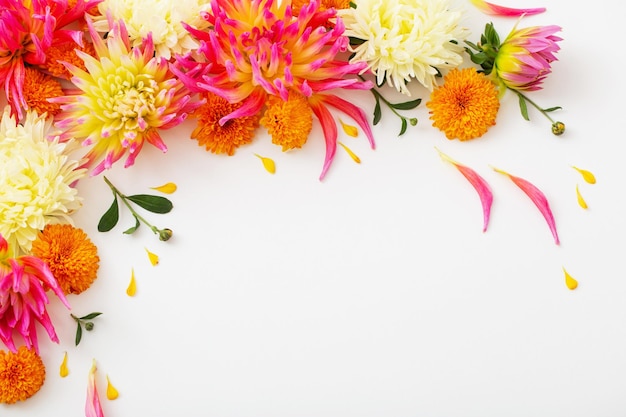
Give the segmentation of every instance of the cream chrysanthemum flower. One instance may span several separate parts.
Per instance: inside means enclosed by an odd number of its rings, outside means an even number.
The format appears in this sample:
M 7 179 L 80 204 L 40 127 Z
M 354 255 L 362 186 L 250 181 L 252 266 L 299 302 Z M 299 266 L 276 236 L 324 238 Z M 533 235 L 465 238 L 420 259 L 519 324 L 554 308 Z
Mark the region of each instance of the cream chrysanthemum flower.
M 101 15 L 93 16 L 94 26 L 98 32 L 105 33 L 111 30 L 107 17 L 108 13 L 115 21 L 124 20 L 132 46 L 139 46 L 151 32 L 156 51 L 156 56 L 169 59 L 176 54 L 184 54 L 198 48 L 199 44 L 181 24 L 183 22 L 199 30 L 205 29 L 209 24 L 203 17 L 204 13 L 210 11 L 210 0 L 104 0 L 97 6 Z
M 416 79 L 429 90 L 434 89 L 436 76 L 446 70 L 460 65 L 463 61 L 463 42 L 470 32 L 459 24 L 463 13 L 451 9 L 449 0 L 355 0 L 356 7 L 338 11 L 346 27 L 345 35 L 358 39 L 363 42 L 351 48 L 355 54 L 351 62 L 365 61 L 377 78 L 377 82 L 380 86 L 385 82 L 403 94 L 411 95 L 406 85 L 412 78 Z
M 0 121 L 0 233 L 16 251 L 16 255 L 29 251 L 40 230 L 47 224 L 58 223 L 71 223 L 70 214 L 81 206 L 81 200 L 72 184 L 85 175 L 86 169 L 79 168 L 79 161 L 70 158 L 70 153 L 76 150 L 72 142 L 59 142 L 58 138 L 51 138 L 52 121 L 40 116 L 35 111 L 27 110 L 23 123 L 18 123 L 10 113 L 10 108 L 6 107 Z

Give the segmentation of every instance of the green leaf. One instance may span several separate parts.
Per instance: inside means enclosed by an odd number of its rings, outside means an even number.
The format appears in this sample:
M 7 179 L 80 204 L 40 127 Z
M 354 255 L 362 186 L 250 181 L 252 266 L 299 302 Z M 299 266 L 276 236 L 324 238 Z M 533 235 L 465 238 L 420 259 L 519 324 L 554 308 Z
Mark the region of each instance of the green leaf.
M 82 320 L 91 320 L 97 317 L 103 313 L 99 312 L 93 312 L 95 313 L 91 313 L 82 317 L 79 318 Z
M 373 124 L 376 125 L 380 122 L 382 115 L 380 103 L 378 97 L 376 97 L 376 103 L 374 111 L 374 115 Z
M 77 324 L 77 329 L 75 339 L 75 343 L 76 347 L 80 342 L 82 337 L 82 327 L 80 323 Z
M 117 223 L 119 219 L 119 209 L 117 199 L 115 195 L 113 202 L 109 208 L 104 214 L 101 218 L 98 224 L 98 231 L 103 232 L 107 232 L 111 230 Z
M 408 126 L 407 120 L 405 118 L 401 118 L 402 125 L 401 130 L 398 136 L 399 136 L 403 135 L 406 131 Z
M 129 228 L 122 233 L 127 234 L 131 234 L 135 232 L 139 227 L 140 226 L 140 222 L 138 218 L 136 216 L 135 218 L 135 225 Z
M 421 98 L 419 98 L 414 100 L 400 103 L 391 104 L 391 108 L 392 107 L 399 110 L 408 110 L 416 108 L 421 102 Z
M 172 202 L 168 199 L 164 197 L 145 194 L 139 194 L 135 195 L 127 196 L 127 199 L 133 202 L 148 211 L 155 213 L 161 214 L 170 212 L 172 210 L 173 206 Z
M 527 105 L 525 99 L 522 95 L 519 95 L 519 105 L 522 116 L 525 120 L 529 121 L 530 119 L 529 120 Z
M 563 108 L 560 106 L 555 106 L 557 107 L 553 107 L 546 109 L 544 109 L 544 112 L 550 112 L 558 110 L 560 110 Z

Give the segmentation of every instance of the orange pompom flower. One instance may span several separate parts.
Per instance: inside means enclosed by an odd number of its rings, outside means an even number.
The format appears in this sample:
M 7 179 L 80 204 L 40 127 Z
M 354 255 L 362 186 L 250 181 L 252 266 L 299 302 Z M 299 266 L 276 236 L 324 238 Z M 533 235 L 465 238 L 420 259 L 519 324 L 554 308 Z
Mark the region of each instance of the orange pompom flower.
M 45 366 L 40 356 L 32 349 L 21 346 L 15 353 L 10 351 L 6 352 L 0 350 L 0 403 L 14 404 L 18 401 L 25 401 L 39 391 L 43 384 L 45 379 Z
M 65 95 L 60 83 L 50 76 L 42 72 L 31 67 L 25 67 L 23 90 L 22 92 L 28 108 L 33 109 L 41 116 L 45 113 L 49 116 L 53 116 L 61 111 L 59 104 L 49 102 L 47 98 L 59 97 Z
M 457 138 L 463 141 L 472 139 L 482 136 L 491 126 L 495 125 L 500 103 L 498 97 L 498 91 L 495 85 L 483 74 L 472 68 L 453 69 L 445 76 L 443 85 L 437 88 L 431 93 L 430 100 L 426 105 L 430 110 L 430 118 L 433 122 L 433 126 L 438 128 L 445 133 L 448 140 Z
M 207 101 L 192 114 L 197 118 L 197 127 L 191 132 L 191 138 L 197 140 L 200 146 L 205 146 L 206 150 L 219 154 L 233 155 L 238 147 L 252 142 L 256 128 L 259 126 L 259 116 L 255 115 L 245 116 L 231 119 L 222 125 L 218 121 L 241 107 L 244 103 L 230 103 L 225 99 L 213 93 L 206 92 L 201 95 Z
M 291 90 L 286 101 L 277 96 L 268 96 L 267 108 L 260 122 L 268 131 L 272 138 L 272 143 L 282 146 L 282 150 L 285 151 L 295 148 L 300 148 L 306 143 L 308 136 L 312 129 L 313 121 L 313 113 L 306 97 L 295 91 Z
M 97 273 L 99 266 L 99 258 L 96 247 L 83 230 L 68 224 L 49 224 L 39 234 L 32 246 L 32 254 L 47 263 L 52 273 L 65 294 L 79 294 L 88 289 L 97 277 Z

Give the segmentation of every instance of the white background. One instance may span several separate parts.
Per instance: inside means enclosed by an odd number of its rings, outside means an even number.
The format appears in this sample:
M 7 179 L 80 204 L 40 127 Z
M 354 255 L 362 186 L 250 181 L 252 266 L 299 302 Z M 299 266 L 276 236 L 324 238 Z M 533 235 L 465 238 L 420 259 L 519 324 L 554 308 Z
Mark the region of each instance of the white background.
M 85 206 L 73 217 L 98 246 L 101 259 L 99 278 L 86 293 L 68 298 L 76 315 L 104 312 L 78 347 L 74 346 L 75 323 L 57 299 L 49 306 L 61 343 L 56 346 L 42 335 L 40 344 L 48 375 L 41 392 L 22 404 L 0 406 L 0 416 L 83 416 L 88 373 L 94 357 L 98 364 L 98 384 L 106 416 L 333 417 L 626 416 L 626 277 L 624 271 L 626 200 L 624 189 L 624 90 L 623 17 L 609 0 L 579 3 L 562 0 L 498 1 L 509 6 L 547 6 L 546 14 L 524 18 L 520 26 L 557 24 L 563 27 L 561 50 L 542 91 L 529 95 L 543 107 L 564 106 L 554 116 L 568 125 L 563 137 L 552 136 L 548 120 L 530 108 L 530 123 L 520 117 L 516 96 L 504 95 L 496 124 L 484 137 L 470 142 L 449 141 L 428 121 L 428 110 L 423 104 L 413 113 L 421 122 L 399 138 L 400 121 L 385 108 L 382 121 L 374 130 L 378 148 L 371 150 L 364 135 L 339 138 L 363 159 L 357 166 L 341 148 L 324 182 L 318 181 L 324 157 L 323 137 L 317 123 L 304 149 L 282 154 L 261 129 L 253 144 L 240 148 L 234 157 L 211 155 L 189 138 L 193 121 L 163 134 L 170 151 L 166 155 L 146 145 L 133 168 L 124 169 L 121 163 L 105 174 L 126 194 L 150 192 L 150 188 L 172 180 L 180 187 L 171 197 L 175 210 L 165 215 L 146 214 L 157 226 L 173 228 L 173 240 L 162 243 L 144 226 L 132 237 L 121 233 L 134 222 L 126 210 L 112 232 L 97 233 L 96 224 L 113 199 L 101 176 L 81 181 L 79 188 Z M 481 174 L 490 184 L 495 198 L 488 232 L 482 233 L 482 212 L 477 193 L 454 167 L 440 160 L 434 146 Z M 489 166 L 495 166 L 531 181 L 546 194 L 553 210 L 562 243 L 557 247 L 542 216 L 521 190 Z M 471 40 L 477 41 L 485 24 L 492 19 L 503 39 L 517 19 L 490 18 L 460 0 L 466 11 L 465 23 L 472 31 Z M 371 120 L 374 101 L 368 91 L 342 95 L 363 107 Z M 571 165 L 592 170 L 598 180 L 596 185 L 586 184 Z M 255 152 L 275 159 L 276 175 L 265 172 Z M 121 393 L 116 401 L 105 400 L 106 374 Z M 68 351 L 70 376 L 60 379 L 58 371 L 64 352 Z M 580 282 L 572 292 L 564 284 L 563 266 Z M 133 268 L 139 289 L 133 299 L 125 294 Z M 590 208 L 579 208 L 574 193 L 577 183 Z M 151 267 L 144 248 L 161 256 L 159 265 Z M 413 84 L 413 97 L 429 98 L 426 92 Z M 383 92 L 396 101 L 405 100 L 386 88 Z

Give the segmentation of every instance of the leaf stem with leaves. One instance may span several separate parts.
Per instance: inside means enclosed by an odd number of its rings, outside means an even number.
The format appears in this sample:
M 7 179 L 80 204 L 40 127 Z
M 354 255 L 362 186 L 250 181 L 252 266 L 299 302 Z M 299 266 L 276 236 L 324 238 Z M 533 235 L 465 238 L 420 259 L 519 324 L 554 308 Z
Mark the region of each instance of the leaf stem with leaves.
M 150 223 L 133 208 L 130 202 L 134 203 L 146 210 L 155 213 L 162 214 L 167 213 L 172 210 L 173 206 L 170 200 L 165 197 L 145 194 L 139 194 L 127 196 L 120 192 L 110 181 L 105 175 L 104 180 L 107 184 L 113 193 L 114 199 L 112 204 L 99 221 L 98 228 L 99 232 L 106 232 L 111 230 L 117 224 L 119 217 L 118 196 L 129 210 L 135 219 L 135 225 L 122 233 L 133 234 L 138 228 L 142 222 L 151 229 L 154 233 L 158 235 L 160 240 L 165 241 L 169 240 L 173 234 L 171 228 L 160 229 Z
M 103 313 L 98 312 L 94 312 L 81 317 L 76 317 L 73 313 L 69 315 L 76 321 L 77 325 L 75 340 L 76 347 L 81 341 L 83 332 L 82 328 L 83 324 L 85 326 L 85 330 L 90 331 L 94 329 L 94 323 L 90 320 L 94 319 Z
M 552 133 L 557 136 L 563 134 L 565 130 L 565 124 L 559 121 L 553 120 L 548 113 L 556 110 L 563 109 L 559 106 L 551 107 L 546 109 L 542 108 L 532 100 L 518 90 L 511 90 L 516 93 L 519 99 L 519 103 L 520 109 L 522 116 L 525 120 L 529 121 L 528 111 L 526 103 L 529 103 L 547 118 L 552 124 Z

